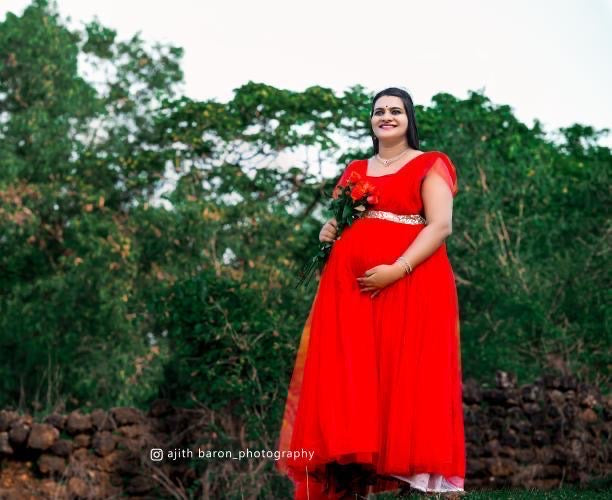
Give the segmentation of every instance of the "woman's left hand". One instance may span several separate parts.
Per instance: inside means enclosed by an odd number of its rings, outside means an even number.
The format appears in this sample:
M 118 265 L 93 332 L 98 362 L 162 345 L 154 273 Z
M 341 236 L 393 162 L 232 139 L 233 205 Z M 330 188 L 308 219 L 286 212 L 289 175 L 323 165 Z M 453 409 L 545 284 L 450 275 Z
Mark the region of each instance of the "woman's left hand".
M 404 274 L 401 264 L 395 263 L 397 264 L 389 265 L 385 264 L 376 266 L 370 269 L 365 271 L 364 276 L 357 278 L 358 283 L 361 289 L 361 292 L 365 292 L 373 290 L 372 297 L 374 297 L 384 288 L 402 277 Z

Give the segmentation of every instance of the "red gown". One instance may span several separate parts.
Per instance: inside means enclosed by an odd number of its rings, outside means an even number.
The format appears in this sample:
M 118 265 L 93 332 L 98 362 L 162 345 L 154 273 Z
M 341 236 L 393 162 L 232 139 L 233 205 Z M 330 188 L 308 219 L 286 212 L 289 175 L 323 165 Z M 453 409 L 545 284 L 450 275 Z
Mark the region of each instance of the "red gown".
M 394 263 L 425 226 L 377 218 L 361 218 L 356 221 L 334 242 L 330 256 L 321 274 L 316 294 L 303 331 L 288 392 L 282 425 L 277 443 L 280 458 L 276 463 L 277 469 L 295 482 L 295 499 L 340 498 L 332 493 L 339 488 L 326 463 L 356 464 L 369 474 L 368 494 L 395 489 L 405 483 L 424 491 L 463 491 L 465 470 L 465 455 L 458 303 L 454 276 L 444 243 L 407 275 L 383 289 L 372 299 L 371 292 L 361 292 L 356 279 L 376 265 Z M 382 176 L 367 176 L 367 160 L 355 160 L 346 167 L 338 185 L 355 170 L 378 188 L 379 202 L 372 209 L 400 214 L 424 214 L 420 185 L 427 174 L 441 175 L 455 196 L 457 192 L 456 169 L 446 154 L 431 150 L 413 158 L 398 171 Z

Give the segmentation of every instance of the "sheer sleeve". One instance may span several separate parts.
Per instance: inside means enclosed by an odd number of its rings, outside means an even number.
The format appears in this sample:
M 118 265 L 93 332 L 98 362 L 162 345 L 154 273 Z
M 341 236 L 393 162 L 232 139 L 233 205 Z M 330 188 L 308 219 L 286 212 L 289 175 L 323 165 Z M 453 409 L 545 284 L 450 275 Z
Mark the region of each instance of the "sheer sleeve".
M 443 153 L 439 153 L 432 163 L 426 165 L 421 175 L 420 181 L 421 185 L 425 178 L 429 175 L 434 175 L 436 174 L 443 178 L 450 189 L 453 197 L 455 197 L 458 191 L 457 174 L 456 169 L 449 157 Z

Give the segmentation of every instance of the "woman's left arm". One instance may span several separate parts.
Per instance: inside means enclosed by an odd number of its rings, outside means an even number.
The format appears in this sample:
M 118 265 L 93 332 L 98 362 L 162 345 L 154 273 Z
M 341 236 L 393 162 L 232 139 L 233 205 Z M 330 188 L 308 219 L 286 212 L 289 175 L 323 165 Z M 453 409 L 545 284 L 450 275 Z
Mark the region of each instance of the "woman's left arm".
M 420 232 L 410 246 L 402 255 L 413 268 L 433 254 L 452 232 L 453 195 L 446 181 L 439 175 L 429 173 L 423 181 L 421 190 L 425 217 L 427 224 Z M 400 262 L 393 265 L 401 266 Z

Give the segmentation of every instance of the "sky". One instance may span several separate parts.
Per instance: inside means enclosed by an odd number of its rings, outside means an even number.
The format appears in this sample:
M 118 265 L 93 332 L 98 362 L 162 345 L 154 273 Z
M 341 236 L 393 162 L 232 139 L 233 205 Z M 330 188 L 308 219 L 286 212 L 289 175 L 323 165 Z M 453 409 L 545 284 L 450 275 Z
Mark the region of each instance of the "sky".
M 75 28 L 97 17 L 105 26 L 115 29 L 122 40 L 140 31 L 145 40 L 169 43 L 183 47 L 184 93 L 193 99 L 229 101 L 235 89 L 251 80 L 299 92 L 315 84 L 333 89 L 339 94 L 358 83 L 371 93 L 393 85 L 409 90 L 415 104 L 429 105 L 434 94 L 445 91 L 463 100 L 470 90 L 481 91 L 496 105 L 508 104 L 520 120 L 530 126 L 537 117 L 548 132 L 577 123 L 612 129 L 612 0 L 443 0 L 413 1 L 313 0 L 297 2 L 288 0 L 235 1 L 177 0 L 58 0 L 59 12 Z M 0 21 L 8 10 L 19 15 L 30 2 L 25 0 L 0 0 Z M 600 143 L 612 147 L 612 132 Z

